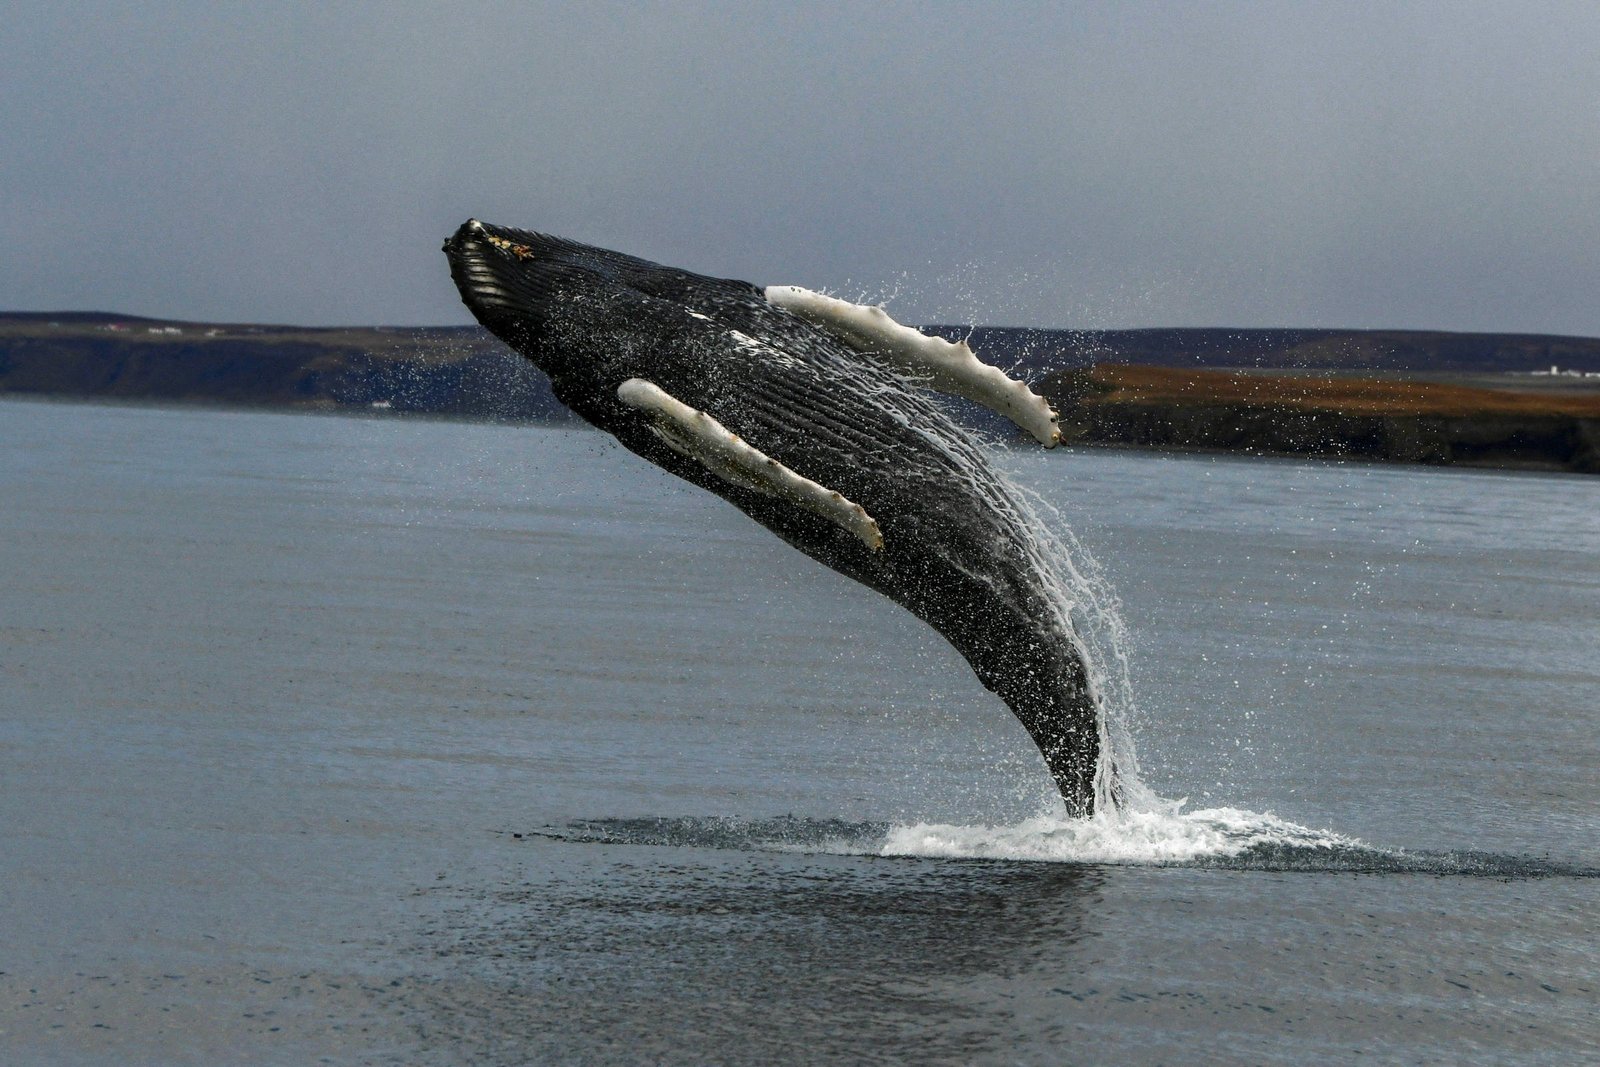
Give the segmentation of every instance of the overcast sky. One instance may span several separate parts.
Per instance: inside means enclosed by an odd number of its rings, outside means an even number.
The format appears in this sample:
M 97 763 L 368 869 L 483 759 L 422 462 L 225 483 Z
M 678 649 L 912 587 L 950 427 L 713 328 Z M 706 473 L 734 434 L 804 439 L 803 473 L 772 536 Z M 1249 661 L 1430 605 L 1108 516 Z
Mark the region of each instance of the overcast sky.
M 885 300 L 902 320 L 1060 326 L 1275 325 L 1511 330 L 1600 335 L 1600 4 L 1339 3 L 727 4 L 37 4 L 10 2 L 0 23 L 0 309 L 98 309 L 196 319 L 321 323 L 466 322 L 438 247 L 467 216 L 557 233 L 701 271 Z

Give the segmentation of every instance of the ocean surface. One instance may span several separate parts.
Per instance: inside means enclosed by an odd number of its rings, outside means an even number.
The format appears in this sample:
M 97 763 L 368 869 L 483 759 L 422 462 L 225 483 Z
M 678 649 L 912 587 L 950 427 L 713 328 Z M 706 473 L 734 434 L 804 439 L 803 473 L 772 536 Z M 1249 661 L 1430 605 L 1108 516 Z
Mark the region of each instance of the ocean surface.
M 808 561 L 719 501 L 662 473 L 591 431 L 457 422 L 126 407 L 0 400 L 0 1062 L 21 1064 L 1258 1063 L 1596 1063 L 1600 1050 L 1600 478 L 1093 451 L 1001 452 L 1001 465 L 1055 508 L 1119 597 L 1141 779 L 1159 800 L 1081 825 L 1061 820 L 1045 766 L 1018 724 L 935 634 L 891 604 Z

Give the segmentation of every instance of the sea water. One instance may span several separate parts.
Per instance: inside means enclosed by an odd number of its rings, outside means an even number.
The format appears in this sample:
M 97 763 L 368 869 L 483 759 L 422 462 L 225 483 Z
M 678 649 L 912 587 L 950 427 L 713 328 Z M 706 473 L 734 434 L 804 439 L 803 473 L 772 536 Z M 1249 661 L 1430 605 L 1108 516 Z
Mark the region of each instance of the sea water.
M 894 606 L 805 559 L 714 498 L 668 477 L 589 430 L 4 401 L 0 414 L 0 1044 L 25 1063 L 1078 1062 L 1592 1062 L 1600 1036 L 1593 928 L 1600 913 L 1600 481 L 1576 477 L 1094 451 L 1002 451 L 1000 466 L 1047 501 L 1096 567 L 1125 631 L 1126 697 L 1116 710 L 1136 746 L 1145 802 L 1087 824 L 1061 819 L 1044 765 L 1015 720 L 936 635 Z

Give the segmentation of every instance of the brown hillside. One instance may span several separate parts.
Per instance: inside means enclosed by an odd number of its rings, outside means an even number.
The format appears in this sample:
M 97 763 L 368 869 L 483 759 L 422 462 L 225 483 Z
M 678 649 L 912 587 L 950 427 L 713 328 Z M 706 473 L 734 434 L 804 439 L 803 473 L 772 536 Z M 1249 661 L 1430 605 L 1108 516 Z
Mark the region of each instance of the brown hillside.
M 1560 415 L 1588 418 L 1600 417 L 1600 392 L 1581 394 L 1491 389 L 1413 381 L 1248 373 L 1105 364 L 1093 368 L 1089 375 L 1090 388 L 1084 391 L 1082 403 L 1242 404 L 1355 414 L 1395 416 Z

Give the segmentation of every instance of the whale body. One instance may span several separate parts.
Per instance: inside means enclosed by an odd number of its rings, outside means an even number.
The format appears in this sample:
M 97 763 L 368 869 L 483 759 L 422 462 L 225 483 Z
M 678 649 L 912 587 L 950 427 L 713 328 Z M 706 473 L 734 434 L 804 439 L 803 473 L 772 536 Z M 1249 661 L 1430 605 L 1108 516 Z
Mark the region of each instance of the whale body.
M 1006 703 L 1038 746 L 1071 816 L 1093 814 L 1103 730 L 1079 643 L 1051 594 L 1024 505 L 993 469 L 982 446 L 924 389 L 929 386 L 976 399 L 1007 415 L 1047 446 L 1056 442 L 1053 411 L 1025 387 L 973 358 L 969 349 L 895 324 L 881 309 L 859 307 L 800 289 L 708 277 L 553 236 L 468 220 L 443 246 L 462 299 L 479 322 L 546 373 L 558 400 L 635 453 L 726 500 L 806 555 L 880 592 L 931 625 L 966 659 L 982 683 Z

